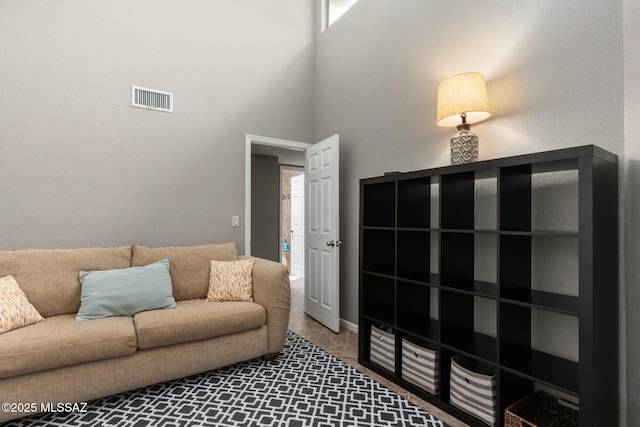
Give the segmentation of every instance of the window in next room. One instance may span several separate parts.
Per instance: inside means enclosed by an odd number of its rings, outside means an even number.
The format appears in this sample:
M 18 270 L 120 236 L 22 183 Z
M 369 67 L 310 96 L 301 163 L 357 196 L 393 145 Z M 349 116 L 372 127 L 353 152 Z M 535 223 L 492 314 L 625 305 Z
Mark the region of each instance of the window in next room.
M 359 0 L 322 0 L 322 30 L 324 31 L 327 27 L 331 25 L 335 22 L 350 8 Z

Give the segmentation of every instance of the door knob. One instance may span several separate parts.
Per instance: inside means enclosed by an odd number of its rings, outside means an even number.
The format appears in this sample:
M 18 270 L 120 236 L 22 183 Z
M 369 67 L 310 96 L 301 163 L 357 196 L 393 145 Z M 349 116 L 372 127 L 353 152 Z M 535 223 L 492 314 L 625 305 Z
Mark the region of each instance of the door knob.
M 335 242 L 332 240 L 327 242 L 327 246 L 333 247 L 335 246 Z

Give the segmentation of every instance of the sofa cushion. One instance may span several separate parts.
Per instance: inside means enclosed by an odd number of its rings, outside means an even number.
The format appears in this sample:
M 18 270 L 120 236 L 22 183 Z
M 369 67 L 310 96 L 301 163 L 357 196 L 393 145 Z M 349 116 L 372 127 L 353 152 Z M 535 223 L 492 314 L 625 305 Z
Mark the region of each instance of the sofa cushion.
M 120 315 L 131 316 L 144 310 L 165 309 L 175 308 L 175 302 L 172 293 L 171 278 L 169 272 L 170 267 L 168 259 L 164 259 L 146 266 L 112 270 L 88 271 L 80 271 L 79 276 L 82 284 L 81 299 L 81 306 L 75 319 L 80 321 Z
M 173 294 L 176 301 L 202 298 L 206 297 L 209 284 L 210 260 L 217 260 L 228 261 L 237 259 L 237 252 L 235 243 L 203 245 L 184 247 L 149 248 L 145 246 L 134 246 L 132 250 L 132 266 L 142 266 L 165 258 L 169 259 L 171 266 L 170 272 L 173 286 Z
M 252 272 L 255 261 L 253 258 L 233 261 L 225 261 L 211 260 L 210 265 L 211 265 L 210 280 L 206 301 L 246 301 L 253 302 L 252 293 Z
M 137 349 L 136 333 L 132 317 L 110 317 L 87 322 L 76 322 L 74 314 L 49 317 L 42 322 L 8 332 L 0 335 L 0 379 L 86 362 L 132 355 Z
M 33 249 L 10 251 L 0 251 L 0 278 L 11 274 L 19 284 L 31 303 L 42 316 L 46 317 L 58 315 L 76 313 L 80 306 L 80 283 L 78 275 L 80 270 L 103 270 L 129 267 L 131 260 L 131 247 L 65 249 Z
M 44 319 L 28 300 L 28 299 L 13 276 L 10 275 L 0 278 L 0 334 L 15 329 L 39 322 Z
M 263 306 L 249 302 L 209 302 L 199 299 L 178 301 L 175 310 L 161 310 L 147 311 L 136 314 L 134 318 L 138 339 L 138 345 L 141 350 L 157 347 L 166 346 L 216 337 L 261 327 L 265 324 L 266 314 Z

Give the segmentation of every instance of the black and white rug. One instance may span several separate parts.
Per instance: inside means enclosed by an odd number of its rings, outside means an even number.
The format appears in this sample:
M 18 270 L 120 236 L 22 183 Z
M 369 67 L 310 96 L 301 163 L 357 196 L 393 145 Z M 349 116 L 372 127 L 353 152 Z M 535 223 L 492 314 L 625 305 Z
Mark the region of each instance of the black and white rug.
M 44 413 L 8 422 L 4 427 L 51 426 L 127 426 L 132 427 L 155 426 L 319 426 L 447 426 L 443 422 L 374 380 L 292 332 L 288 332 L 284 352 L 275 361 L 269 362 L 257 359 L 189 377 L 144 388 L 89 402 L 85 412 L 67 413 Z

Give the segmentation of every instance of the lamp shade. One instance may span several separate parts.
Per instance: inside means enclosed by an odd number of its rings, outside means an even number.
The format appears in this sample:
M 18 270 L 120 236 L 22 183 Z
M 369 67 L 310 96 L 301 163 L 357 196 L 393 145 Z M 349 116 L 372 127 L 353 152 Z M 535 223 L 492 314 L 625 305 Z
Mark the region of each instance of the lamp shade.
M 480 73 L 473 72 L 455 75 L 444 80 L 438 85 L 437 102 L 437 125 L 445 127 L 454 127 L 462 123 L 460 116 L 463 112 L 466 116 L 466 122 L 472 124 L 487 119 L 490 115 L 488 99 L 484 75 Z

